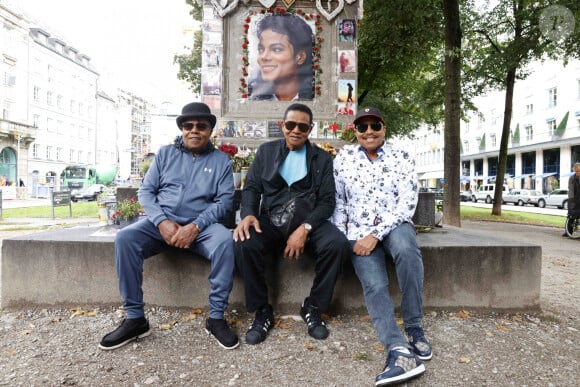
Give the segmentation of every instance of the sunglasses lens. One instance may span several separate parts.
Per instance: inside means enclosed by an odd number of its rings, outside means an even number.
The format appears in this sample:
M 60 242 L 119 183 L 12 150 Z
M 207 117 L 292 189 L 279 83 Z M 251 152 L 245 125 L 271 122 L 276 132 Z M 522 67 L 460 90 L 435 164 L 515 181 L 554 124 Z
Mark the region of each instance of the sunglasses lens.
M 382 124 L 380 123 L 373 123 L 369 124 L 357 124 L 356 126 L 356 130 L 360 133 L 365 133 L 369 127 L 374 131 L 380 131 L 382 128 Z
M 190 131 L 191 130 L 195 127 L 197 127 L 197 129 L 203 131 L 209 129 L 209 125 L 205 123 L 194 123 L 188 122 L 182 124 L 182 129 Z
M 305 133 L 310 129 L 310 125 L 309 124 L 301 123 L 297 123 L 293 121 L 286 121 L 284 124 L 284 125 L 286 129 L 291 131 L 292 130 L 297 126 L 298 126 L 298 128 L 301 132 Z

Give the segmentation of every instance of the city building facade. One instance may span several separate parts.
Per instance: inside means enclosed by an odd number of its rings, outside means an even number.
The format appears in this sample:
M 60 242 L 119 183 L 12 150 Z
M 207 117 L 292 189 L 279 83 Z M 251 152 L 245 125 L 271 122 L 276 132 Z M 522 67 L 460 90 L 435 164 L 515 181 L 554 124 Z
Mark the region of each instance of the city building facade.
M 513 109 L 508 146 L 505 181 L 510 188 L 526 188 L 539 190 L 546 193 L 566 184 L 574 163 L 580 161 L 580 60 L 570 60 L 566 65 L 561 61 L 546 60 L 533 63 L 528 69 L 529 75 L 526 79 L 516 81 L 513 103 Z M 497 174 L 505 100 L 505 91 L 494 91 L 473 101 L 479 111 L 469 115 L 466 122 L 461 122 L 461 162 L 460 166 L 462 189 L 473 190 L 483 184 L 493 183 Z M 443 126 L 437 128 L 423 129 L 415 133 L 414 147 L 416 151 L 420 185 L 424 187 L 441 188 L 443 183 L 443 157 L 444 151 Z

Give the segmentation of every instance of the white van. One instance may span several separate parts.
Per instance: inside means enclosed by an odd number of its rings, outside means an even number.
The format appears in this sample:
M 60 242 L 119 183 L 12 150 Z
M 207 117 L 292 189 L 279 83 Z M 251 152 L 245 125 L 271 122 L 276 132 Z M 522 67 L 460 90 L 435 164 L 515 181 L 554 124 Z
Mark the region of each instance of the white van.
M 477 202 L 478 200 L 482 200 L 489 204 L 493 202 L 495 191 L 495 184 L 484 184 L 479 187 L 477 191 L 472 195 L 472 201 Z M 504 183 L 503 190 L 503 195 L 509 192 L 508 186 Z

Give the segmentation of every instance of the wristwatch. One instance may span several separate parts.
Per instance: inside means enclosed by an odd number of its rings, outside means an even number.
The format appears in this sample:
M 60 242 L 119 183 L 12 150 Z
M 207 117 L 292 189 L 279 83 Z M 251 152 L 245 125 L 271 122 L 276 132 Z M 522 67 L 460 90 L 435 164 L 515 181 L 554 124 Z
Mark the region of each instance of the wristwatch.
M 308 223 L 304 223 L 302 224 L 304 228 L 307 232 L 308 233 L 310 233 L 312 229 L 312 226 Z

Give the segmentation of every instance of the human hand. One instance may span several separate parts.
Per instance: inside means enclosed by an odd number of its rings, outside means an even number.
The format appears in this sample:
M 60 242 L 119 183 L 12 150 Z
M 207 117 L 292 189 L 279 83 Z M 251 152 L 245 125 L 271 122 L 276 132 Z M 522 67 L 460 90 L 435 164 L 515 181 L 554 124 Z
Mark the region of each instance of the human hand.
M 161 235 L 166 243 L 171 246 L 175 246 L 172 243 L 172 239 L 175 233 L 176 233 L 179 226 L 178 224 L 168 219 L 165 219 L 157 226 L 159 230 Z
M 250 227 L 254 227 L 257 233 L 262 233 L 258 219 L 252 215 L 248 215 L 237 225 L 233 232 L 233 238 L 236 242 L 240 240 L 243 241 L 246 239 L 250 239 Z
M 286 247 L 284 251 L 284 257 L 285 257 L 292 261 L 293 259 L 298 260 L 303 253 L 305 244 L 308 236 L 308 233 L 304 227 L 300 226 L 290 235 L 287 241 Z
M 353 247 L 353 252 L 360 256 L 366 256 L 370 255 L 373 250 L 375 249 L 378 242 L 378 239 L 371 234 L 370 234 L 357 241 Z
M 171 239 L 171 245 L 180 248 L 188 249 L 199 234 L 199 228 L 192 224 L 188 224 L 184 226 L 178 226 L 176 231 L 173 235 Z

